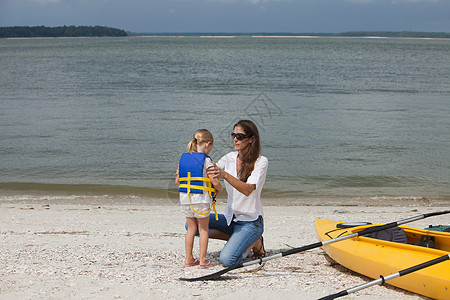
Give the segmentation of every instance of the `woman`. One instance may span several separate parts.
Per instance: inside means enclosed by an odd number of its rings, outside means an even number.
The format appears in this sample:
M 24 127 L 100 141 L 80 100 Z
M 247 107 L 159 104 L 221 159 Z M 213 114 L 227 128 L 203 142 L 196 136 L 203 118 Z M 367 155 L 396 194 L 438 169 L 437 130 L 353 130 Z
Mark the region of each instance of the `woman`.
M 264 230 L 262 205 L 260 196 L 266 177 L 268 165 L 267 157 L 261 156 L 261 149 L 259 133 L 255 124 L 248 120 L 241 120 L 234 125 L 234 129 L 232 134 L 235 151 L 229 153 L 223 157 L 212 167 L 208 168 L 208 175 L 224 179 L 228 197 L 225 213 L 219 216 L 218 222 L 215 219 L 215 215 L 211 214 L 210 219 L 210 238 L 228 240 L 220 254 L 220 262 L 225 266 L 231 266 L 242 261 L 253 248 L 254 254 L 253 258 L 265 256 L 262 234 Z

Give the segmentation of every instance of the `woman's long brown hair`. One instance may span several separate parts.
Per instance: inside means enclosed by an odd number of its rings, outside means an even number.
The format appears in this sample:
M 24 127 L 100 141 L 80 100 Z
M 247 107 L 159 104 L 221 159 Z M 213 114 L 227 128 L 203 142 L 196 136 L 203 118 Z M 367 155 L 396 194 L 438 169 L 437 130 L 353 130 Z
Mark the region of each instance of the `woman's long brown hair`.
M 252 121 L 248 120 L 241 120 L 235 124 L 233 128 L 240 126 L 249 138 L 253 137 L 253 141 L 247 145 L 247 147 L 240 152 L 240 156 L 242 163 L 241 168 L 238 175 L 239 179 L 246 182 L 248 178 L 251 174 L 254 169 L 255 163 L 261 153 L 261 148 L 259 132 L 256 125 Z

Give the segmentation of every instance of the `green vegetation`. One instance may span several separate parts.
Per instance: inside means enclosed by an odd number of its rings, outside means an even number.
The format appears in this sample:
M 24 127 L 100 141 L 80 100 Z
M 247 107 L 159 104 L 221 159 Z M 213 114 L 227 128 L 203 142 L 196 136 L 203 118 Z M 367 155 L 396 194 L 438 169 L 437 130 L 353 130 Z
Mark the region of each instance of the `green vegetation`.
M 122 36 L 127 36 L 127 33 L 123 30 L 108 27 L 98 26 L 69 26 L 53 27 L 37 26 L 33 27 L 25 26 L 17 26 L 13 27 L 0 27 L 0 38 L 29 37 L 87 37 Z

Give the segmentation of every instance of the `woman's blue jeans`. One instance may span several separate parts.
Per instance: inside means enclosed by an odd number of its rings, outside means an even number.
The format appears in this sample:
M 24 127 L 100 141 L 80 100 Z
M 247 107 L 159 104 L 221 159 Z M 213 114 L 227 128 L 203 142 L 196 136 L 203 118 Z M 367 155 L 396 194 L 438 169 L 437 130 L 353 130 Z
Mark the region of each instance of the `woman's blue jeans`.
M 209 229 L 215 229 L 231 235 L 220 254 L 219 261 L 226 267 L 239 263 L 247 256 L 247 249 L 255 243 L 261 236 L 264 230 L 264 224 L 262 215 L 256 221 L 242 221 L 232 222 L 229 227 L 223 214 L 218 214 L 218 221 L 215 220 L 215 214 L 210 214 Z

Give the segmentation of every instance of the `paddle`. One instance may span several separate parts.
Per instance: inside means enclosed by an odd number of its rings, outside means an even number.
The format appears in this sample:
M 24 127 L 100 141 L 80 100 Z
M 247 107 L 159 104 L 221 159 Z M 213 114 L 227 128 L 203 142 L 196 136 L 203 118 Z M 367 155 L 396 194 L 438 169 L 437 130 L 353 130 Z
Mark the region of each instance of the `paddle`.
M 242 267 L 246 267 L 257 263 L 261 264 L 266 261 L 277 258 L 293 254 L 327 245 L 333 243 L 363 235 L 384 230 L 395 227 L 400 225 L 429 217 L 434 216 L 450 213 L 450 210 L 440 212 L 436 212 L 425 214 L 420 215 L 403 220 L 382 225 L 370 227 L 358 232 L 325 241 L 311 244 L 296 248 L 291 249 L 280 253 L 250 261 L 243 263 L 242 262 L 226 268 L 214 273 L 194 278 L 179 278 L 180 280 L 185 281 L 198 281 L 211 280 L 216 279 L 222 275 L 228 272 Z
M 384 277 L 380 275 L 380 278 L 364 284 L 339 292 L 335 294 L 329 295 L 319 299 L 320 300 L 329 300 L 348 295 L 348 294 L 359 291 L 365 288 L 378 284 L 384 284 L 386 281 L 400 277 L 411 273 L 425 268 L 439 263 L 450 259 L 450 254 L 448 254 L 437 258 L 414 266 L 389 275 Z

